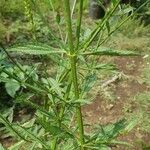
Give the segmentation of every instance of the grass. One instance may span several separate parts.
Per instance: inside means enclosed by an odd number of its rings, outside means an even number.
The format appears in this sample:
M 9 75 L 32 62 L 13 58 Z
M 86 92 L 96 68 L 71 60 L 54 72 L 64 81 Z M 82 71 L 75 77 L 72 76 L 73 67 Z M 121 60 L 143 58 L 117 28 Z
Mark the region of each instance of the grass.
M 150 92 L 146 91 L 142 93 L 140 93 L 138 94 L 135 99 L 137 104 L 139 105 L 139 110 L 141 110 L 141 113 L 143 118 L 141 122 L 141 129 L 147 132 L 148 133 L 150 133 L 150 126 L 149 128 L 150 120 L 150 114 L 149 109 L 150 105 L 150 101 L 149 96 L 150 98 Z

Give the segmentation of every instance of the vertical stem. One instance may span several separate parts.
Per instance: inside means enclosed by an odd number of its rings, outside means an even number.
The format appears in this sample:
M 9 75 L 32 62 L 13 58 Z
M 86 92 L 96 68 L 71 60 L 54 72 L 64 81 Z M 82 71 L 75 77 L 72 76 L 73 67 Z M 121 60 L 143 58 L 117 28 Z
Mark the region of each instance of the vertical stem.
M 76 61 L 77 63 L 76 58 L 76 56 L 73 43 L 72 26 L 71 18 L 70 5 L 69 0 L 64 0 L 65 14 L 67 26 L 68 36 L 68 41 L 70 52 L 70 58 L 71 70 L 71 74 L 74 90 L 75 98 L 78 99 L 79 99 L 79 93 L 77 74 Z M 84 145 L 84 135 L 83 122 L 81 110 L 81 106 L 79 104 L 76 108 L 76 112 L 77 120 L 79 128 L 80 141 L 81 145 L 81 149 L 84 150 L 83 143 Z M 80 21 L 79 22 L 80 24 Z
M 77 80 L 77 75 L 76 62 L 76 58 L 75 56 L 70 58 L 71 64 L 71 74 L 74 88 L 75 98 L 75 99 L 79 99 L 79 90 Z M 82 146 L 84 143 L 84 133 L 83 122 L 81 108 L 80 103 L 76 108 L 76 113 L 77 119 L 79 130 L 80 140 L 81 144 L 81 149 L 84 150 L 84 148 Z
M 71 19 L 72 19 L 75 8 L 77 1 L 78 0 L 74 0 L 73 5 L 71 11 Z M 65 39 L 65 43 L 66 43 L 68 38 L 68 34 L 67 32 Z
M 65 10 L 65 17 L 67 25 L 68 38 L 68 42 L 70 50 L 70 54 L 73 54 L 74 52 L 73 38 L 72 31 L 72 27 L 71 16 L 70 5 L 69 0 L 64 0 Z
M 83 0 L 80 0 L 78 14 L 77 24 L 76 33 L 76 38 L 77 36 L 76 44 L 76 50 L 78 50 L 79 44 L 80 32 L 81 28 L 81 24 L 83 11 Z

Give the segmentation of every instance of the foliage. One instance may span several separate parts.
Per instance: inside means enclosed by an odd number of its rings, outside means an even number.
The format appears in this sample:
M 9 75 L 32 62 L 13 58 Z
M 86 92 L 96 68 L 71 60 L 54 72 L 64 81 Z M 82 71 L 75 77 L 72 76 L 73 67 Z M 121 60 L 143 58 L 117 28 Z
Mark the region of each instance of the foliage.
M 5 66 L 5 64 L 1 63 L 1 81 L 5 83 L 6 90 L 10 96 L 15 97 L 17 103 L 23 103 L 29 105 L 35 109 L 36 109 L 35 117 L 23 123 L 19 123 L 8 119 L 8 117 L 4 114 L 0 114 L 0 121 L 9 132 L 17 139 L 18 143 L 8 148 L 11 149 L 18 149 L 27 145 L 30 149 L 53 149 L 51 150 L 60 149 L 76 150 L 81 149 L 81 150 L 90 149 L 110 149 L 111 146 L 115 144 L 122 144 L 130 146 L 128 143 L 115 140 L 115 139 L 119 134 L 129 132 L 135 125 L 135 120 L 129 123 L 124 119 L 112 124 L 105 126 L 101 126 L 97 131 L 92 134 L 85 133 L 85 126 L 83 120 L 83 115 L 80 106 L 89 104 L 92 100 L 88 95 L 89 91 L 97 80 L 97 70 L 112 69 L 108 64 L 100 65 L 97 61 L 97 57 L 108 56 L 136 56 L 140 54 L 133 51 L 120 50 L 104 47 L 102 44 L 106 42 L 113 33 L 125 22 L 131 17 L 127 15 L 131 10 L 126 11 L 122 10 L 119 10 L 121 15 L 126 14 L 124 18 L 118 16 L 118 12 L 119 2 L 114 0 L 110 9 L 102 20 L 98 21 L 97 25 L 84 40 L 80 40 L 81 31 L 82 27 L 83 1 L 78 2 L 77 19 L 72 19 L 69 0 L 64 0 L 64 17 L 59 19 L 63 19 L 64 23 L 60 24 L 58 17 L 56 22 L 60 37 L 49 27 L 49 24 L 46 24 L 49 28 L 52 40 L 55 40 L 55 44 L 46 45 L 36 42 L 32 44 L 24 44 L 17 47 L 11 47 L 6 49 L 1 45 L 3 51 L 14 65 L 14 66 L 10 68 Z M 34 72 L 35 68 L 24 66 L 15 61 L 9 53 L 12 51 L 15 52 L 27 53 L 31 55 L 46 55 L 54 58 L 57 68 L 57 72 L 54 76 L 44 73 L 39 76 Z M 112 17 L 116 18 L 117 22 L 113 26 L 109 26 L 113 21 Z M 37 10 L 42 21 L 46 21 L 41 14 L 40 10 Z M 37 103 L 34 98 L 40 96 L 40 103 Z M 64 24 L 66 27 L 66 34 L 62 34 L 63 32 Z M 18 92 L 19 89 L 26 90 L 26 92 Z M 96 36 L 99 40 L 94 44 Z M 103 32 L 108 34 L 100 36 Z M 32 5 L 36 5 L 35 0 Z M 54 7 L 53 12 L 57 12 Z M 73 31 L 73 26 L 77 30 Z M 87 60 L 91 57 L 91 61 Z
M 141 126 L 142 130 L 143 130 L 149 133 L 150 131 L 149 122 L 150 124 L 150 116 L 149 107 L 150 103 L 149 100 L 150 102 L 149 95 L 150 97 L 150 92 L 146 91 L 148 92 L 141 93 L 137 95 L 135 101 L 136 99 L 136 102 L 140 108 L 139 107 L 142 116 L 143 118 L 141 124 Z
M 1 52 L 0 59 L 0 70 L 1 68 L 0 75 L 0 83 L 4 83 L 5 85 L 6 90 L 8 94 L 12 97 L 14 97 L 17 91 L 20 89 L 21 85 L 18 81 L 19 80 L 20 81 L 25 81 L 29 80 L 29 77 L 36 81 L 37 79 L 38 81 L 38 75 L 36 73 L 36 69 L 37 68 L 33 67 L 32 68 L 26 65 L 22 66 L 21 71 L 18 64 L 18 66 L 11 65 L 11 63 L 10 62 L 6 60 L 6 55 Z M 15 79 L 16 78 L 18 78 L 18 80 Z M 25 76 L 27 75 L 28 77 Z M 24 86 L 23 84 L 22 86 Z
M 16 19 L 16 17 L 20 16 L 20 17 L 22 16 L 24 12 L 23 10 L 24 6 L 23 3 L 20 3 L 20 0 L 15 0 L 13 1 L 9 0 L 5 1 L 7 0 L 1 0 L 0 7 L 0 11 L 1 17 L 5 17 L 4 18 L 9 16 L 10 18 L 13 17 L 11 18 Z
M 4 39 L 6 31 L 6 28 L 0 20 L 0 33 L 1 37 L 0 35 L 0 40 L 1 42 L 3 38 Z

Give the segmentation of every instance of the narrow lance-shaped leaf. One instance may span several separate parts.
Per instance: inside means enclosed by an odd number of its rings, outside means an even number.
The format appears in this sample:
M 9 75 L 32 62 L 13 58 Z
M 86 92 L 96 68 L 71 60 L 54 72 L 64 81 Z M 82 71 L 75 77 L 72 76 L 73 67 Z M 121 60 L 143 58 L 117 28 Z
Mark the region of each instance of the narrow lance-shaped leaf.
M 96 143 L 105 143 L 107 140 L 110 144 L 111 140 L 112 140 L 116 137 L 123 132 L 127 124 L 126 120 L 124 119 L 121 120 L 113 124 L 109 124 L 105 126 L 100 126 L 99 128 L 91 138 L 89 141 L 90 142 L 95 140 Z
M 22 140 L 18 142 L 8 148 L 8 150 L 19 150 L 22 145 L 25 144 L 25 141 Z
M 97 51 L 89 52 L 82 53 L 81 55 L 99 55 L 103 56 L 101 55 L 114 56 L 138 56 L 142 54 L 139 53 L 134 51 L 124 50 L 118 50 L 110 48 L 104 47 L 99 47 Z
M 44 122 L 42 118 L 38 118 L 38 121 L 46 131 L 46 132 L 50 132 L 48 133 L 54 137 L 65 138 L 74 138 L 74 135 L 65 129 L 61 127 L 60 127 L 55 124 L 45 121 Z
M 7 118 L 6 120 L 0 113 L 0 122 L 4 124 L 6 127 L 8 129 L 16 135 L 22 139 L 26 141 L 27 141 L 20 133 L 13 128 L 11 123 L 8 121 L 7 122 Z
M 109 144 L 111 144 L 124 145 L 129 147 L 133 147 L 133 145 L 127 142 L 121 141 L 113 140 L 109 142 L 111 143 Z
M 58 54 L 67 53 L 63 50 L 59 50 L 50 46 L 44 44 L 44 45 L 35 44 L 35 45 L 30 44 L 28 45 L 17 46 L 15 47 L 9 48 L 6 50 L 10 51 L 14 51 L 28 54 L 35 55 L 41 55 L 54 54 Z
M 89 92 L 92 88 L 96 82 L 97 81 L 97 77 L 96 74 L 91 74 L 85 77 L 85 81 L 82 86 L 83 90 L 83 92 Z
M 127 8 L 120 10 L 117 14 L 117 15 L 121 15 L 128 14 L 128 13 L 133 11 L 133 7 L 129 7 L 129 5 Z
M 102 20 L 97 26 L 91 33 L 87 39 L 81 47 L 82 49 L 83 47 L 83 51 L 85 51 L 93 41 L 98 34 L 99 32 L 100 34 L 100 30 L 101 32 L 106 23 L 113 15 L 116 9 L 117 9 L 120 2 L 121 1 L 116 1 L 114 4 L 114 6 L 110 12 L 105 15 L 104 19 L 102 19 Z
M 49 147 L 46 143 L 46 142 L 41 139 L 43 138 L 38 137 L 32 133 L 32 132 L 25 128 L 19 125 L 12 125 L 13 128 L 20 133 L 22 133 L 27 136 L 26 139 L 28 137 L 30 140 L 35 141 L 36 141 L 42 145 L 43 145 L 44 148 L 48 148 Z
M 134 118 L 133 118 L 129 121 L 127 125 L 123 131 L 123 133 L 129 133 L 139 122 L 141 118 L 141 116 L 134 116 Z
M 99 64 L 94 67 L 93 68 L 93 69 L 102 70 L 116 70 L 118 68 L 113 64 Z
M 46 148 L 48 148 L 48 145 L 41 139 L 33 134 L 25 128 L 19 125 L 9 123 L 7 120 L 8 119 L 5 119 L 0 113 L 0 121 L 11 131 L 19 137 L 25 141 L 29 141 L 30 140 L 26 139 L 26 136 L 31 137 L 29 138 L 40 143 Z

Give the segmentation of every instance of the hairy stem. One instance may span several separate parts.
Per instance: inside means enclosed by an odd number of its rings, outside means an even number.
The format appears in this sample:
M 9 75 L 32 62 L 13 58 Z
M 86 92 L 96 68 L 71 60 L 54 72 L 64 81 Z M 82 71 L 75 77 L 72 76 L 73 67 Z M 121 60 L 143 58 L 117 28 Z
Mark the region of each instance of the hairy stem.
M 79 92 L 77 75 L 77 71 L 76 62 L 77 64 L 76 57 L 76 52 L 74 48 L 73 42 L 72 27 L 71 16 L 70 5 L 69 0 L 64 0 L 65 12 L 65 16 L 67 25 L 68 37 L 68 41 L 70 52 L 70 57 L 71 73 L 72 83 L 73 83 L 75 99 L 79 99 Z M 83 146 L 84 144 L 84 136 L 83 121 L 82 116 L 80 103 L 76 108 L 76 113 L 79 130 L 80 140 L 81 145 L 81 149 L 84 150 Z M 81 30 L 79 29 L 78 29 L 79 31 Z M 80 21 L 79 22 L 80 24 Z
M 79 8 L 78 15 L 77 23 L 76 34 L 77 39 L 76 42 L 76 48 L 78 51 L 79 43 L 80 36 L 81 24 L 83 11 L 83 0 L 80 0 Z

